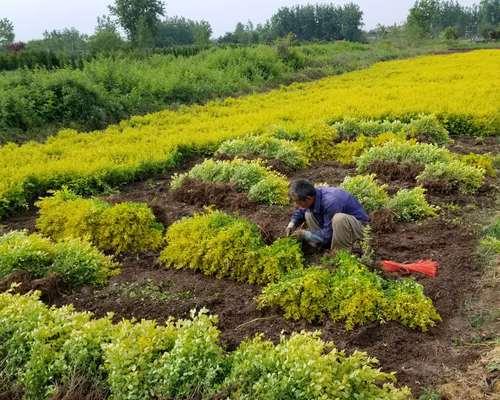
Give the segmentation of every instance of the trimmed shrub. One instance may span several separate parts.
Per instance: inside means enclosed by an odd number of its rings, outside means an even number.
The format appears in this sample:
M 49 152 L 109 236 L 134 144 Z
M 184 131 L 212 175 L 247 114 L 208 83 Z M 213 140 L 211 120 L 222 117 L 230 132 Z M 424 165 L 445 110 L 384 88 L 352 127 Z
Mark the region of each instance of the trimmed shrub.
M 107 208 L 102 212 L 94 238 L 95 243 L 103 250 L 117 253 L 132 252 L 137 252 L 145 250 L 154 250 L 159 249 L 163 242 L 163 226 L 156 219 L 152 211 L 146 204 L 126 202 Z
M 258 158 L 270 160 L 278 160 L 282 162 L 290 168 L 302 168 L 306 166 L 307 160 L 301 148 L 294 143 L 290 141 L 283 140 L 269 136 L 264 135 L 262 136 L 248 136 L 244 138 L 231 140 L 223 142 L 214 155 L 235 158 L 235 157 L 250 158 Z
M 56 240 L 60 240 L 67 237 L 82 238 L 90 241 L 99 249 L 116 253 L 135 252 L 158 249 L 162 244 L 163 227 L 156 220 L 151 210 L 146 204 L 127 202 L 112 206 L 108 203 L 97 199 L 84 199 L 65 189 L 56 193 L 51 197 L 44 198 L 36 203 L 40 210 L 36 223 L 38 229 L 44 234 Z
M 376 361 L 365 354 L 357 351 L 347 357 L 344 352 L 336 350 L 333 343 L 325 343 L 319 339 L 319 333 L 303 333 L 293 333 L 288 339 L 282 336 L 279 344 L 275 345 L 259 336 L 243 342 L 232 356 L 233 367 L 223 386 L 229 394 L 231 399 L 240 400 L 249 400 L 253 399 L 266 400 L 284 399 L 305 400 L 364 398 L 399 400 L 406 400 L 411 396 L 408 388 L 397 389 L 393 386 L 394 376 L 383 372 L 376 368 Z
M 340 187 L 354 196 L 361 204 L 367 213 L 374 211 L 383 207 L 387 204 L 389 197 L 386 191 L 387 185 L 381 185 L 377 183 L 375 174 L 369 175 L 358 175 L 353 177 L 347 176 L 341 184 Z
M 118 272 L 118 267 L 112 260 L 101 253 L 87 242 L 70 238 L 55 244 L 37 234 L 28 235 L 25 231 L 14 231 L 0 237 L 0 279 L 15 271 L 26 271 L 36 278 L 41 278 L 51 272 L 57 273 L 65 283 L 73 287 L 77 287 L 88 284 L 101 285 Z
M 430 299 L 424 296 L 422 286 L 411 280 L 402 280 L 395 282 L 387 281 L 361 264 L 355 257 L 345 251 L 341 251 L 332 259 L 325 259 L 326 264 L 332 263 L 336 268 L 333 272 L 325 268 L 315 267 L 291 272 L 278 281 L 267 285 L 258 299 L 259 307 L 279 306 L 285 312 L 285 318 L 313 320 L 322 319 L 328 315 L 333 321 L 343 321 L 347 330 L 353 329 L 353 327 L 375 321 L 393 320 L 412 328 L 417 327 L 424 331 L 435 324 L 440 318 Z
M 367 149 L 374 146 L 380 146 L 386 143 L 395 141 L 400 142 L 406 140 L 405 135 L 399 133 L 385 132 L 374 137 L 366 136 L 362 134 L 353 141 L 348 141 L 346 140 L 339 143 L 334 146 L 334 159 L 344 165 L 350 165 L 354 163 L 357 157 L 363 153 Z
M 396 220 L 406 222 L 421 220 L 427 217 L 435 216 L 438 209 L 435 207 L 428 204 L 425 195 L 425 189 L 421 187 L 416 187 L 412 189 L 401 189 L 387 202 L 387 207 L 395 213 Z
M 492 177 L 496 177 L 496 169 L 494 163 L 494 158 L 488 154 L 480 154 L 470 153 L 468 154 L 459 156 L 459 160 L 470 166 L 483 169 L 486 175 Z
M 45 235 L 55 240 L 61 240 L 67 237 L 84 238 L 90 240 L 95 236 L 100 217 L 102 213 L 109 205 L 101 200 L 93 199 L 86 199 L 77 195 L 64 187 L 62 190 L 54 192 L 52 196 L 43 198 L 35 203 L 39 210 L 39 215 L 36 221 L 37 228 Z
M 435 115 L 423 115 L 416 119 L 412 119 L 408 126 L 404 128 L 409 138 L 413 138 L 421 142 L 432 143 L 438 145 L 446 145 L 450 140 L 448 131 L 442 125 Z
M 279 279 L 282 274 L 291 270 L 302 268 L 303 260 L 299 244 L 295 241 L 289 238 L 278 240 L 270 246 L 265 246 L 260 234 L 258 226 L 242 218 L 228 215 L 219 211 L 211 211 L 180 220 L 171 225 L 167 231 L 166 236 L 167 247 L 163 251 L 160 258 L 166 265 L 179 269 L 184 268 L 201 271 L 207 275 L 214 275 L 219 278 L 228 277 L 241 281 L 248 281 L 252 283 L 266 283 Z
M 170 320 L 163 327 L 152 321 L 144 320 L 140 322 L 125 320 L 117 324 L 111 323 L 111 316 L 92 321 L 90 313 L 75 312 L 72 306 L 60 308 L 49 308 L 39 301 L 37 292 L 25 296 L 2 293 L 0 297 L 0 360 L 2 364 L 2 376 L 8 383 L 19 386 L 24 392 L 26 399 L 47 400 L 53 397 L 56 387 L 70 383 L 74 377 L 87 379 L 110 394 L 110 400 L 151 400 L 159 398 L 205 398 L 224 397 L 243 400 L 288 398 L 314 400 L 329 398 L 371 397 L 383 400 L 405 400 L 409 398 L 409 388 L 394 388 L 395 374 L 379 372 L 377 360 L 360 351 L 348 356 L 336 349 L 332 343 L 322 341 L 317 333 L 295 333 L 289 338 L 282 337 L 277 346 L 259 336 L 245 341 L 232 353 L 227 353 L 221 348 L 215 317 L 192 312 L 190 320 L 181 320 L 175 323 Z
M 53 262 L 49 270 L 55 272 L 61 277 L 64 282 L 70 283 L 74 286 L 82 286 L 87 284 L 102 285 L 106 283 L 110 277 L 118 273 L 117 265 L 112 262 L 111 259 L 100 252 L 89 243 L 78 239 L 69 239 L 59 242 L 54 245 L 55 255 Z
M 312 267 L 305 269 L 298 269 L 287 274 L 281 279 L 275 283 L 266 286 L 259 297 L 258 302 L 259 307 L 262 308 L 273 306 L 279 306 L 284 312 L 285 318 L 296 320 L 303 319 L 308 321 L 321 320 L 328 312 L 328 306 L 331 295 L 331 274 L 327 269 L 320 267 Z
M 426 165 L 425 169 L 417 178 L 417 182 L 426 187 L 436 189 L 440 191 L 449 192 L 457 191 L 463 194 L 471 194 L 476 192 L 484 182 L 485 169 L 473 167 L 457 160 L 453 160 L 448 162 L 437 162 Z
M 412 279 L 404 279 L 397 281 L 387 281 L 385 292 L 387 300 L 387 305 L 383 311 L 383 318 L 386 320 L 392 320 L 397 321 L 411 328 L 419 328 L 425 332 L 429 326 L 434 326 L 436 321 L 440 321 L 441 319 L 432 302 L 432 300 L 425 296 L 422 286 Z
M 46 275 L 53 262 L 55 254 L 54 244 L 51 241 L 36 234 L 29 235 L 24 231 L 13 231 L 1 236 L 0 237 L 0 279 L 15 271 L 28 271 L 34 278 L 39 278 Z
M 195 166 L 189 172 L 179 175 L 174 176 L 171 182 L 171 189 L 177 189 L 181 187 L 185 179 L 189 178 L 205 182 L 209 182 L 230 183 L 235 185 L 239 190 L 247 192 L 250 199 L 254 201 L 263 203 L 284 205 L 288 203 L 288 182 L 285 177 L 263 166 L 258 160 L 248 161 L 237 159 L 226 161 L 216 161 L 208 159 L 202 163 Z
M 345 118 L 344 120 L 336 122 L 333 125 L 337 132 L 340 140 L 352 141 L 363 135 L 371 137 L 379 135 L 388 132 L 401 132 L 405 128 L 406 124 L 398 120 L 393 121 L 385 120 L 367 120 L 352 118 Z
M 452 155 L 448 150 L 432 144 L 422 144 L 409 141 L 405 142 L 396 142 L 392 141 L 385 144 L 379 147 L 372 147 L 359 156 L 356 161 L 357 168 L 359 172 L 365 172 L 369 171 L 370 165 L 376 162 L 383 162 L 406 163 L 425 165 L 436 162 L 447 162 L 452 159 Z

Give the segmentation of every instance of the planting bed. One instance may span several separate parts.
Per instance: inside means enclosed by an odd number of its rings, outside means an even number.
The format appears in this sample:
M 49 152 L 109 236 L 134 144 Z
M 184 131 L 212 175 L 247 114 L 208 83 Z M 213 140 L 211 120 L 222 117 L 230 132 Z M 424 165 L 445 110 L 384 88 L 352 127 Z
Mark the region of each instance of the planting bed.
M 57 305 L 72 304 L 79 310 L 89 310 L 102 317 L 111 310 L 117 322 L 122 318 L 153 319 L 164 321 L 170 317 L 187 318 L 191 309 L 205 307 L 218 316 L 223 344 L 231 351 L 245 338 L 261 333 L 276 342 L 281 333 L 288 334 L 302 330 L 321 330 L 323 339 L 334 341 L 338 348 L 351 352 L 360 349 L 379 359 L 384 370 L 397 372 L 398 382 L 410 386 L 417 395 L 426 387 L 441 383 L 449 369 L 464 370 L 479 357 L 481 346 L 464 346 L 459 343 L 469 343 L 474 335 L 463 305 L 470 300 L 478 289 L 482 273 L 475 254 L 480 216 L 495 208 L 495 181 L 492 177 L 477 195 L 461 196 L 433 193 L 428 197 L 431 203 L 442 207 L 439 216 L 413 223 L 395 223 L 387 211 L 380 211 L 374 217 L 373 247 L 377 260 L 389 259 L 401 262 L 430 258 L 440 262 L 439 275 L 436 279 L 417 277 L 442 317 L 442 321 L 425 333 L 407 328 L 394 322 L 384 324 L 374 323 L 346 332 L 342 325 L 329 320 L 311 323 L 286 320 L 279 309 L 258 310 L 255 299 L 261 292 L 261 287 L 225 279 L 214 279 L 192 271 L 167 269 L 158 262 L 159 251 L 138 254 L 123 254 L 117 258 L 123 271 L 102 288 L 86 287 L 72 292 L 47 278 L 46 288 L 25 275 L 15 276 L 23 282 L 19 290 L 42 289 L 45 302 Z M 187 180 L 181 188 L 174 191 L 169 190 L 171 174 L 166 174 L 155 179 L 131 184 L 104 199 L 112 203 L 131 201 L 148 203 L 161 223 L 167 226 L 181 218 L 202 211 L 205 206 L 214 205 L 218 209 L 238 214 L 258 224 L 267 243 L 281 237 L 290 215 L 291 208 L 259 204 L 250 201 L 245 193 L 238 192 L 231 184 L 209 183 Z M 355 168 L 342 166 L 334 162 L 320 162 L 299 171 L 288 171 L 288 178 L 307 178 L 317 183 L 340 184 L 347 175 L 355 175 Z M 391 194 L 402 188 L 415 186 L 413 173 L 394 174 L 392 169 L 386 176 L 380 170 Z M 34 232 L 36 213 L 32 212 L 5 220 L 3 230 L 26 229 Z M 475 144 L 468 140 L 457 139 L 453 147 L 467 152 L 476 151 Z M 307 262 L 318 262 L 319 255 L 309 255 Z M 447 206 L 451 202 L 460 205 L 460 209 Z M 4 290 L 9 284 L 5 280 L 0 285 Z M 485 150 L 481 143 L 476 152 Z

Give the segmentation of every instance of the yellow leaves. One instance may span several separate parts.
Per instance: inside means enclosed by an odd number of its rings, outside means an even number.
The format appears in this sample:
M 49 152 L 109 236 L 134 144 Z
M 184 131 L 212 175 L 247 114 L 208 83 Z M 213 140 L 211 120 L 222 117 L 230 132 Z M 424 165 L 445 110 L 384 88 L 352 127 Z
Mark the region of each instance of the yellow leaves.
M 101 132 L 83 133 L 65 130 L 45 143 L 28 143 L 22 146 L 8 145 L 0 148 L 0 199 L 5 200 L 0 206 L 0 216 L 13 208 L 20 206 L 29 195 L 62 184 L 54 178 L 64 174 L 63 183 L 73 182 L 77 177 L 93 177 L 119 169 L 125 171 L 121 182 L 133 179 L 134 173 L 144 161 L 161 164 L 183 144 L 198 148 L 265 129 L 274 125 L 287 124 L 308 129 L 310 125 L 349 116 L 371 118 L 423 113 L 434 113 L 439 116 L 449 114 L 470 116 L 473 123 L 490 133 L 498 126 L 500 90 L 491 90 L 492 86 L 498 86 L 498 64 L 500 60 L 500 50 L 484 50 L 460 54 L 421 57 L 414 59 L 380 63 L 364 70 L 260 94 L 209 103 L 203 106 L 182 107 L 178 112 L 169 110 L 124 121 Z M 24 200 L 12 194 L 13 188 L 23 185 L 31 176 L 42 180 L 34 190 L 24 189 Z M 449 80 L 461 74 L 462 79 Z

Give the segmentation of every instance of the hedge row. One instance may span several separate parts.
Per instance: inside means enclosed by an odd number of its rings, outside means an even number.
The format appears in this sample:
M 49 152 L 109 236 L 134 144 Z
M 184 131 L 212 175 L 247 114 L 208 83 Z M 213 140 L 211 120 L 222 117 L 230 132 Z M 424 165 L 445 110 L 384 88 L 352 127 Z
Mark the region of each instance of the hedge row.
M 335 121 L 346 116 L 376 119 L 395 119 L 427 113 L 433 113 L 443 120 L 452 121 L 454 126 L 461 126 L 460 131 L 472 134 L 496 134 L 499 130 L 497 93 L 491 90 L 491 83 L 497 76 L 498 52 L 493 49 L 468 53 L 425 57 L 408 60 L 382 63 L 365 70 L 328 78 L 313 83 L 297 84 L 267 93 L 210 103 L 202 106 L 192 106 L 134 118 L 102 131 L 86 134 L 65 130 L 44 143 L 28 143 L 21 146 L 7 145 L 0 148 L 0 216 L 29 205 L 31 201 L 49 190 L 59 189 L 65 184 L 86 193 L 138 179 L 173 166 L 185 149 L 193 151 L 215 146 L 223 141 L 262 132 L 272 127 L 295 131 L 310 130 L 309 125 L 321 126 L 325 121 Z M 308 143 L 320 142 L 324 137 L 324 128 L 312 128 L 313 135 L 308 136 Z M 327 146 L 306 153 L 312 160 L 329 156 Z M 68 101 L 80 102 L 82 96 L 69 92 Z M 87 115 L 87 107 L 79 107 L 78 115 Z M 453 133 L 459 132 L 445 123 L 446 130 Z M 29 108 L 21 107 L 29 118 L 32 114 Z M 37 87 L 30 88 L 35 94 L 40 92 Z M 133 102 L 133 97 L 119 96 Z M 14 85 L 9 91 L 21 90 Z M 92 105 L 96 107 L 99 103 L 92 99 Z M 44 109 L 38 103 L 34 102 L 36 108 Z M 8 101 L 0 95 L 0 102 Z M 458 73 L 462 78 L 454 79 Z M 57 101 L 49 104 L 62 104 Z
M 349 356 L 335 349 L 334 344 L 321 341 L 316 333 L 296 333 L 275 345 L 259 336 L 245 341 L 232 353 L 226 353 L 220 344 L 216 318 L 203 313 L 193 314 L 191 320 L 168 321 L 164 326 L 145 320 L 138 322 L 124 320 L 116 325 L 111 322 L 111 318 L 93 319 L 90 313 L 75 312 L 71 306 L 60 308 L 48 308 L 39 301 L 36 293 L 26 296 L 3 293 L 0 297 L 0 359 L 4 383 L 23 392 L 25 400 L 46 400 L 76 379 L 90 382 L 92 386 L 108 393 L 110 399 L 145 400 L 161 398 L 229 398 L 237 400 L 290 398 L 308 400 L 331 398 L 371 398 L 385 400 L 408 400 L 411 396 L 408 388 L 394 388 L 394 374 L 380 372 L 375 359 L 361 352 L 355 352 Z
M 101 253 L 87 242 L 79 239 L 65 239 L 57 243 L 51 241 L 37 234 L 28 235 L 25 231 L 13 231 L 0 237 L 0 279 L 16 271 L 26 271 L 34 278 L 46 277 L 51 272 L 57 274 L 63 282 L 72 287 L 77 287 L 89 284 L 102 285 L 106 283 L 109 278 L 119 272 L 119 268 L 112 260 Z

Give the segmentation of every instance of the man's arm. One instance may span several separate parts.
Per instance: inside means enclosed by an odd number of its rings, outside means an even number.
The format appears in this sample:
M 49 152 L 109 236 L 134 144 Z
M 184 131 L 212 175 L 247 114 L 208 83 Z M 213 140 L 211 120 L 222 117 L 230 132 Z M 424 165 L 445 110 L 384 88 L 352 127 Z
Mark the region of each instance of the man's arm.
M 313 231 L 311 232 L 313 240 L 315 240 L 322 244 L 323 246 L 327 246 L 331 243 L 333 235 L 332 223 L 332 219 L 335 214 L 340 211 L 333 205 L 326 209 L 322 217 L 323 219 L 322 224 L 323 228 L 319 230 Z
M 294 227 L 296 227 L 303 223 L 305 220 L 305 214 L 306 210 L 305 209 L 297 208 L 293 213 L 290 222 L 294 224 Z

